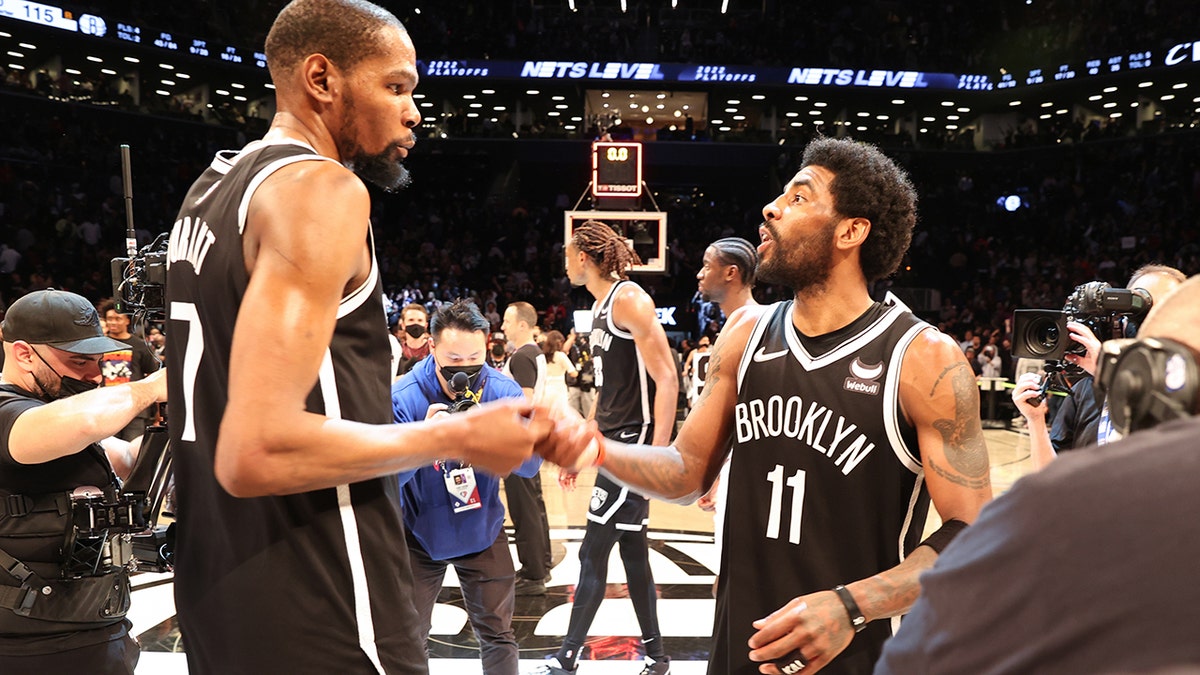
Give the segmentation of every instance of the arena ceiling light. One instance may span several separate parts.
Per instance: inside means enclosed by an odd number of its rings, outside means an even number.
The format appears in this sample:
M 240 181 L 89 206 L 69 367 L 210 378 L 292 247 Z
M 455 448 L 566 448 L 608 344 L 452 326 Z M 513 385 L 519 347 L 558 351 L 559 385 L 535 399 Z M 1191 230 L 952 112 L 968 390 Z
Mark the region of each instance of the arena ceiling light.
M 947 115 L 946 119 L 952 121 L 956 121 L 960 119 L 960 115 Z
M 821 108 L 827 107 L 828 103 L 819 101 L 812 104 L 816 107 Z
M 464 96 L 463 94 L 463 99 L 468 100 L 473 100 L 477 98 L 476 95 L 472 94 L 465 94 Z
M 715 125 L 719 125 L 724 124 L 724 120 L 716 119 L 712 120 L 711 119 L 711 124 Z
M 806 96 L 801 95 L 799 96 L 794 97 L 794 100 L 798 102 L 805 102 L 809 100 L 810 99 Z
M 481 93 L 486 95 L 490 95 L 495 94 L 495 90 L 491 89 L 483 89 Z
M 1176 90 L 1185 88 L 1189 85 L 1188 84 L 1187 82 L 1182 82 L 1172 85 L 1172 89 L 1176 89 Z
M 550 98 L 554 101 L 563 101 L 565 100 L 565 96 L 561 95 L 554 95 Z
M 89 55 L 85 58 L 89 61 L 97 63 L 103 63 L 103 59 L 99 57 Z
M 1009 107 L 1013 107 L 1021 105 L 1022 102 L 1019 100 L 1015 100 L 1010 102 L 1009 103 Z
M 107 75 L 114 76 L 117 74 L 115 70 L 113 70 L 105 68 L 106 69 L 101 69 L 101 73 Z
M 905 104 L 906 101 L 903 99 L 894 99 L 890 101 L 892 102 L 890 103 L 897 105 L 901 105 Z
M 1117 91 L 1118 87 L 1114 86 L 1110 86 L 1103 89 L 1104 94 L 1105 93 L 1112 93 Z
M 30 43 L 24 42 L 20 42 L 19 47 L 31 50 L 36 50 L 37 48 L 36 46 Z
M 413 96 L 414 99 L 419 100 L 424 99 L 427 95 L 419 93 L 414 93 Z
M 191 77 L 190 75 L 182 72 L 177 72 L 176 71 L 175 76 L 182 79 L 190 79 Z
M 1093 96 L 1089 96 L 1088 100 L 1091 101 L 1096 101 L 1101 99 L 1104 97 L 1101 95 L 1091 95 Z
M 227 90 L 221 89 L 216 89 L 215 91 L 216 95 L 227 96 L 231 93 Z
M 889 115 L 881 115 L 876 115 L 876 119 L 881 121 L 885 121 L 889 119 Z M 848 122 L 847 125 L 849 124 Z
M 164 80 L 161 80 L 161 84 L 168 86 L 173 86 L 176 84 L 174 81 L 166 79 L 162 79 Z
M 1053 116 L 1052 115 L 1048 113 L 1039 116 L 1039 119 L 1049 119 Z
M 469 108 L 474 109 L 478 109 L 483 107 L 483 103 L 471 103 L 470 105 L 469 103 Z
M 9 50 L 11 51 L 7 51 L 7 55 L 8 55 L 15 58 L 23 58 L 24 54 L 20 52 L 13 51 Z
M 1062 109 L 1056 110 L 1056 114 L 1063 115 L 1061 114 L 1066 114 L 1070 111 L 1069 110 L 1064 108 L 1065 109 Z
M 1116 107 L 1118 104 L 1115 102 L 1111 102 L 1103 104 L 1103 108 L 1107 109 Z
M 535 96 L 540 94 L 540 91 L 535 89 L 525 90 L 525 95 Z M 605 94 L 605 97 L 607 97 L 607 94 Z
M 234 99 L 240 102 L 246 102 L 247 98 L 245 96 L 237 95 L 233 97 L 235 98 Z
M 662 100 L 666 98 L 668 96 L 664 93 L 660 92 L 656 95 L 657 100 Z
M 19 70 L 25 70 L 25 66 L 18 64 L 11 63 L 7 64 L 8 69 Z
M 506 110 L 506 106 L 494 106 L 493 110 L 496 111 L 504 111 Z
M 951 101 L 942 101 L 941 104 L 944 107 L 953 107 L 957 104 Z
M 81 75 L 81 71 L 74 69 L 69 68 L 65 69 L 66 74 L 77 75 Z
M 756 94 L 751 97 L 754 100 L 765 100 L 765 95 L 760 94 Z
M 161 69 L 170 70 L 174 70 L 174 66 L 169 64 L 163 63 L 159 63 L 158 65 Z
M 958 129 L 958 125 L 952 124 L 947 124 L 946 127 L 947 130 L 954 130 Z
M 171 95 L 170 92 L 164 90 L 158 89 L 155 93 L 160 95 L 163 96 L 169 97 Z
M 743 115 L 734 115 L 733 118 L 736 121 L 743 121 L 747 118 Z
M 269 82 L 264 84 L 265 88 L 273 90 L 276 88 L 274 84 Z
M 241 84 L 242 83 L 233 82 L 230 86 L 236 89 L 245 89 L 245 85 Z
M 1041 105 L 1042 108 L 1048 108 L 1053 106 L 1052 102 L 1046 101 L 1048 102 L 1043 102 Z
M 931 116 L 927 116 L 922 118 L 922 121 L 927 122 L 934 122 L 935 118 Z
M 855 114 L 859 117 L 870 117 L 870 112 L 861 111 Z
M 136 63 L 134 64 L 140 63 L 140 59 L 137 58 L 132 56 L 126 56 L 125 55 L 124 60 L 130 63 Z
M 785 113 L 785 117 L 798 117 L 799 113 L 794 111 L 790 111 Z
M 1175 99 L 1175 95 L 1173 94 L 1167 94 L 1160 97 L 1161 102 L 1162 101 L 1167 101 Z
M 1140 88 L 1147 88 L 1153 86 L 1153 82 L 1151 81 L 1146 81 L 1138 84 L 1139 89 Z
M 1122 117 L 1122 113 L 1120 112 L 1112 112 L 1114 113 L 1110 113 L 1110 118 L 1118 118 Z
M 958 111 L 956 112 L 965 113 L 969 113 L 971 108 L 967 107 L 959 107 L 955 109 Z

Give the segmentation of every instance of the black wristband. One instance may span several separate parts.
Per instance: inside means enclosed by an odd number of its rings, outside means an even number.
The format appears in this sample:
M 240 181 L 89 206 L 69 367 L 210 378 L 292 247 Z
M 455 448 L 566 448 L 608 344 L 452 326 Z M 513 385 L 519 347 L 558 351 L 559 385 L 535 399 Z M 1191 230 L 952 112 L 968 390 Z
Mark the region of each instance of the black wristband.
M 862 613 L 853 596 L 845 586 L 841 585 L 837 585 L 832 590 L 836 593 L 843 604 L 849 616 L 850 622 L 856 633 L 862 631 L 866 626 L 868 622 Z
M 923 541 L 917 546 L 926 546 L 932 549 L 940 555 L 941 553 L 958 534 L 969 526 L 966 522 L 956 519 L 951 519 L 944 522 L 942 526 Z

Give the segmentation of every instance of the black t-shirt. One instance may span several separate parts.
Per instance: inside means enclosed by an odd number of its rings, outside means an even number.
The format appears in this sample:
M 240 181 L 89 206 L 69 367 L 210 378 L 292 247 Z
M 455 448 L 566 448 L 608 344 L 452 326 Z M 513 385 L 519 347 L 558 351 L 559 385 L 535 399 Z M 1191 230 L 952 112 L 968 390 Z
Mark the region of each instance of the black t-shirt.
M 536 390 L 543 383 L 545 375 L 545 358 L 540 348 L 535 343 L 529 343 L 516 350 L 509 360 L 505 367 L 504 372 L 514 379 L 521 387 Z
M 1064 400 L 1053 421 L 1050 436 L 1054 451 L 1059 452 L 1096 445 L 1100 412 L 1092 377 L 1086 376 L 1074 383 L 1069 396 Z
M 82 451 L 40 464 L 21 464 L 13 459 L 9 450 L 9 439 L 13 426 L 20 414 L 46 404 L 13 384 L 0 385 L 0 496 L 21 495 L 32 497 L 69 492 L 80 486 L 89 485 L 103 488 L 113 480 L 112 470 L 102 449 L 94 444 Z M 0 549 L 26 564 L 45 579 L 55 578 L 62 559 L 59 551 L 65 535 L 66 518 L 27 517 L 0 519 Z M 79 630 L 68 633 L 30 634 L 39 632 L 35 624 L 20 624 L 20 633 L 13 631 L 14 621 L 34 621 L 16 617 L 7 610 L 0 609 L 5 615 L 0 622 L 0 655 L 37 655 L 92 645 L 123 637 L 129 628 L 123 617 L 79 626 Z M 0 570 L 0 585 L 20 586 L 15 578 Z

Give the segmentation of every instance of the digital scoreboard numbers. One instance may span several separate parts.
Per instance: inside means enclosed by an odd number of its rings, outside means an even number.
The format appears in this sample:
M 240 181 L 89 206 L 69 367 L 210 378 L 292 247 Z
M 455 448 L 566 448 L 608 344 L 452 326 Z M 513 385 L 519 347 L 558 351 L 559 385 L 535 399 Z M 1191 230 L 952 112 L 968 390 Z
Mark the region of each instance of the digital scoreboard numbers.
M 597 197 L 640 197 L 642 193 L 642 144 L 634 142 L 595 142 L 592 147 L 592 196 Z

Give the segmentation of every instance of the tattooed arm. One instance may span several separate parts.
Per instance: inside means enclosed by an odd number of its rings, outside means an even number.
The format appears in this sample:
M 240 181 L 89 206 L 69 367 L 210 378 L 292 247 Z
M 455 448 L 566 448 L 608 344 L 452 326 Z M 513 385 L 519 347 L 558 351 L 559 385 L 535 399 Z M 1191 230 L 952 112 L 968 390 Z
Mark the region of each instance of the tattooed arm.
M 980 419 L 978 387 L 972 370 L 960 349 L 950 338 L 934 330 L 926 330 L 916 338 L 906 353 L 901 371 L 900 402 L 903 414 L 915 426 L 927 483 L 933 504 L 944 521 L 955 519 L 968 523 L 974 522 L 981 508 L 992 497 L 989 461 Z M 910 608 L 919 593 L 918 574 L 934 564 L 938 553 L 926 546 L 920 546 L 898 566 L 862 581 L 847 584 L 868 620 L 902 614 Z
M 734 410 L 737 396 L 736 377 L 742 352 L 762 307 L 755 306 L 741 308 L 731 315 L 712 350 L 703 393 L 687 417 L 673 445 L 664 447 L 644 445 L 632 446 L 609 440 L 605 442 L 606 458 L 602 470 L 616 480 L 645 495 L 667 501 L 684 504 L 691 503 L 704 494 L 713 483 L 731 446 Z

